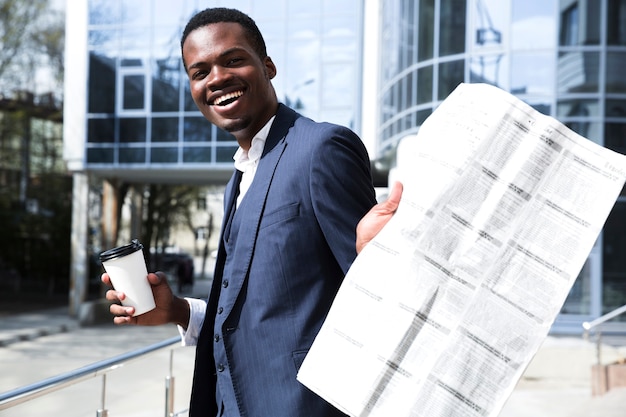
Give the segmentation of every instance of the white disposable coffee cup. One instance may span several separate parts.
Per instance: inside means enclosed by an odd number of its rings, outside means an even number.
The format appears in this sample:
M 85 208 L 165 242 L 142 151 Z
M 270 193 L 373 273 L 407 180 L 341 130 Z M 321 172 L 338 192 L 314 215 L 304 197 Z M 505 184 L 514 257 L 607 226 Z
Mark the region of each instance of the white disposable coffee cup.
M 100 254 L 100 259 L 105 269 L 108 274 L 115 289 L 124 293 L 126 297 L 122 302 L 122 306 L 131 306 L 135 308 L 134 317 L 145 313 L 155 308 L 155 302 L 150 284 L 147 279 L 148 274 L 145 261 L 143 254 L 143 245 L 136 239 L 129 244 L 108 250 Z

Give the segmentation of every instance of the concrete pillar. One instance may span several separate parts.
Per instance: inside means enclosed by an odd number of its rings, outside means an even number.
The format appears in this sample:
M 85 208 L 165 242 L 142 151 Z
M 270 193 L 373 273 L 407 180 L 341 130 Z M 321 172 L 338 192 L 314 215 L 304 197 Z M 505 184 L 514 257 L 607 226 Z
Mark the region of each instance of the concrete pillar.
M 77 317 L 80 306 L 86 299 L 88 287 L 88 245 L 87 241 L 88 233 L 88 193 L 89 189 L 88 178 L 86 173 L 73 173 L 72 223 L 71 236 L 71 256 L 70 279 L 69 302 L 69 314 Z

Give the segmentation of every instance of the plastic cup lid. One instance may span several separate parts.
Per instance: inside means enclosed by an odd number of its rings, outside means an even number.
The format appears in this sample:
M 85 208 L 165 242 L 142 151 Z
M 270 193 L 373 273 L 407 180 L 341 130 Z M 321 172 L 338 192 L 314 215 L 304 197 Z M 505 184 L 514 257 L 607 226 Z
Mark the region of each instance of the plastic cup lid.
M 139 250 L 143 250 L 143 246 L 137 239 L 133 239 L 129 244 L 122 246 L 110 249 L 101 253 L 100 256 L 100 262 L 105 262 L 117 258 L 129 255 Z

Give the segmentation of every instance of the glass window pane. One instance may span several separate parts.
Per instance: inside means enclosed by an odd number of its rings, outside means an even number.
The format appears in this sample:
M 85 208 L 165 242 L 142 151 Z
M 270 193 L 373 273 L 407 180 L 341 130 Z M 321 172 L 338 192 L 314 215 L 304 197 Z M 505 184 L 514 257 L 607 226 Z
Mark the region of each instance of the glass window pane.
M 119 122 L 120 124 L 120 134 L 119 138 L 120 142 L 146 142 L 146 118 L 121 118 Z
M 236 139 L 229 133 L 217 128 L 216 131 L 216 141 L 221 142 L 236 142 Z
M 511 45 L 513 49 L 555 49 L 557 40 L 557 22 L 554 16 L 555 4 L 555 0 L 526 0 L 524 1 L 515 1 L 511 2 L 512 11 L 511 15 L 513 19 L 511 27 Z M 499 2 L 504 4 L 509 2 Z
M 322 102 L 332 104 L 333 107 L 346 105 L 350 107 L 355 96 L 355 71 L 352 63 L 344 63 L 340 64 L 327 64 L 323 66 L 322 87 Z
M 432 59 L 434 54 L 434 31 L 435 27 L 434 22 L 434 0 L 423 0 L 419 2 L 418 17 L 419 15 L 418 38 L 418 61 L 422 61 Z
M 123 77 L 123 110 L 136 110 L 145 108 L 144 95 L 145 97 L 145 77 L 142 75 L 127 75 Z
M 557 77 L 558 93 L 589 92 L 598 92 L 599 86 L 598 78 L 599 72 L 599 53 L 595 52 L 585 52 L 575 51 L 577 52 L 561 53 L 558 58 Z
M 626 123 L 605 123 L 605 146 L 608 148 L 623 154 L 626 154 Z
M 123 164 L 128 163 L 146 163 L 146 151 L 144 147 L 139 148 L 119 148 L 118 153 L 119 151 L 119 163 Z
M 161 111 L 178 111 L 179 107 L 179 84 L 181 80 L 180 63 L 180 59 L 163 59 L 153 61 L 152 96 L 152 110 L 156 112 Z
M 87 163 L 97 164 L 99 163 L 114 164 L 114 150 L 111 148 L 87 148 Z
M 226 146 L 222 147 L 216 147 L 216 162 L 221 163 L 233 163 L 233 156 L 237 150 L 237 146 Z
M 203 117 L 185 117 L 184 119 L 184 123 L 183 142 L 211 142 L 211 124 Z
M 602 124 L 598 122 L 593 122 L 586 120 L 572 120 L 563 122 L 569 128 L 580 135 L 589 139 L 596 143 L 601 143 L 601 138 L 600 129 Z
M 115 63 L 115 58 L 99 55 L 93 52 L 89 55 L 89 79 L 88 83 L 89 87 L 88 110 L 89 113 L 115 113 L 115 96 L 116 86 Z
M 475 56 L 470 59 L 470 82 L 479 83 L 486 83 L 494 85 L 508 91 L 509 89 L 509 82 L 508 71 L 509 57 L 499 52 Z
M 476 7 L 472 16 L 474 17 L 470 32 L 473 36 L 470 40 L 473 49 L 483 51 L 498 49 L 502 48 L 503 41 L 509 42 L 511 38 L 509 34 L 511 11 L 511 2 L 498 0 L 481 0 L 483 1 L 467 2 Z
M 589 260 L 587 260 L 573 285 L 563 306 L 560 312 L 562 314 L 573 314 L 586 315 L 590 314 L 591 298 L 591 268 L 589 264 Z
M 121 16 L 121 2 L 108 0 L 91 0 L 88 2 L 89 12 L 89 24 L 95 25 L 120 22 Z
M 423 104 L 428 103 L 433 101 L 433 66 L 428 66 L 421 68 L 417 71 L 417 104 Z
M 608 14 L 607 37 L 609 45 L 626 45 L 626 0 L 609 0 L 608 5 Z
M 183 150 L 183 163 L 208 163 L 212 161 L 212 148 L 208 147 L 185 147 Z M 231 158 L 232 161 L 232 155 Z
M 606 89 L 607 93 L 622 93 L 626 92 L 626 77 L 624 73 L 626 66 L 626 53 L 622 52 L 609 52 L 607 55 L 607 60 Z
M 97 119 L 88 119 L 87 126 L 87 142 L 92 143 L 103 143 L 108 142 L 112 143 L 115 142 L 115 129 L 114 131 L 115 123 L 115 118 L 99 118 Z
M 605 110 L 606 108 L 606 117 L 615 117 L 626 118 L 626 99 L 616 100 L 618 99 L 610 99 L 606 101 Z
M 626 256 L 623 255 L 626 253 L 626 204 L 622 202 L 618 202 L 613 209 L 608 218 L 604 228 L 603 239 L 603 299 L 602 303 L 603 307 L 603 313 L 609 312 L 626 304 Z
M 561 0 L 560 13 L 559 43 L 563 46 L 584 45 L 598 45 L 600 42 L 600 22 L 602 2 L 598 1 L 574 2 Z
M 511 59 L 511 90 L 517 93 L 548 95 L 553 95 L 554 76 L 553 53 L 513 53 Z
M 440 27 L 439 56 L 445 56 L 464 52 L 465 48 L 466 16 L 466 0 L 441 0 L 440 19 L 439 23 Z
M 593 117 L 600 116 L 599 111 L 600 104 L 599 100 L 585 99 L 570 99 L 568 100 L 560 100 L 557 104 L 557 118 L 561 120 L 566 118 L 579 117 Z
M 198 108 L 192 98 L 189 85 L 188 79 L 186 77 L 183 81 L 183 85 L 184 91 L 183 95 L 184 105 L 184 110 L 187 111 L 198 111 Z
M 446 98 L 460 83 L 464 81 L 464 60 L 458 60 L 440 64 L 439 67 L 438 94 L 438 100 L 442 100 Z
M 170 117 L 168 118 L 152 118 L 151 142 L 178 142 L 178 117 Z
M 151 150 L 150 162 L 155 163 L 178 163 L 178 148 L 174 147 L 152 147 Z

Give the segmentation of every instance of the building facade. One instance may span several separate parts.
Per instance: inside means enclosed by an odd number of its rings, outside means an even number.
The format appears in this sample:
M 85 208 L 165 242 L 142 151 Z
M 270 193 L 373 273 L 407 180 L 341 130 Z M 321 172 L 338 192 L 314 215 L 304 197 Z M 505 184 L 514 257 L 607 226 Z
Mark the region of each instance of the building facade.
M 112 218 L 115 211 L 115 184 L 177 183 L 217 186 L 225 184 L 233 170 L 233 156 L 238 146 L 234 138 L 205 121 L 191 99 L 187 76 L 181 64 L 180 37 L 189 18 L 198 11 L 210 7 L 236 8 L 250 15 L 257 23 L 266 40 L 268 54 L 276 64 L 277 74 L 273 82 L 279 100 L 314 120 L 333 122 L 347 126 L 359 133 L 361 112 L 361 68 L 363 0 L 91 0 L 76 2 L 67 0 L 64 129 L 64 158 L 70 171 L 74 173 L 74 221 L 72 229 L 73 276 L 76 304 L 80 303 L 86 259 L 90 257 L 88 237 L 93 235 L 94 226 L 102 230 L 106 244 L 117 244 L 108 237 L 118 220 Z M 103 184 L 95 194 L 93 184 L 99 181 Z M 127 205 L 131 216 L 140 215 Z
M 419 131 L 420 126 L 444 98 L 461 82 L 493 84 L 517 96 L 541 112 L 556 118 L 578 133 L 597 143 L 626 154 L 626 76 L 623 69 L 626 65 L 626 0 L 380 0 L 380 62 L 376 159 L 389 161 L 399 140 Z M 553 327 L 553 332 L 580 332 L 582 321 L 593 319 L 626 304 L 626 195 L 623 191 Z

